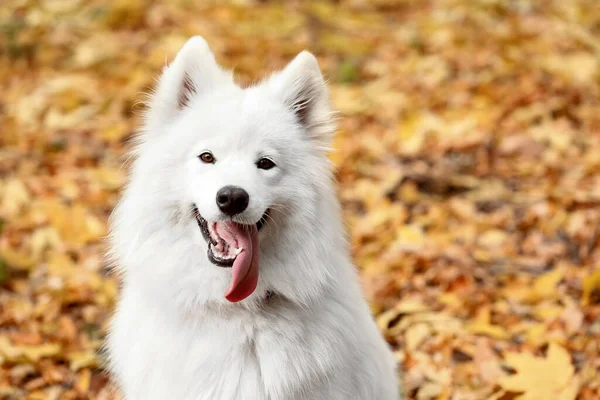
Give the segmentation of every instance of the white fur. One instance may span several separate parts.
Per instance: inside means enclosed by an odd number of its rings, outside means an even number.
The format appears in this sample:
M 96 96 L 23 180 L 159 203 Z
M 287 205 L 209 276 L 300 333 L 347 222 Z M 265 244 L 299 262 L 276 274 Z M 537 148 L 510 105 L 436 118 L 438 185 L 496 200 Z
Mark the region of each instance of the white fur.
M 134 158 L 130 181 L 111 218 L 111 255 L 123 280 L 123 287 L 107 345 L 111 371 L 127 400 L 242 400 L 263 399 L 275 400 L 328 399 L 396 400 L 400 398 L 394 356 L 378 330 L 360 290 L 347 247 L 325 147 L 333 130 L 326 87 L 314 56 L 303 51 L 285 69 L 256 86 L 242 89 L 235 85 L 230 74 L 220 69 L 203 38 L 190 38 L 171 65 L 165 69 L 151 100 Z M 238 303 L 230 303 L 223 297 L 231 277 L 231 268 L 220 268 L 207 261 L 207 245 L 189 209 L 194 202 L 206 220 L 222 220 L 215 201 L 216 190 L 226 185 L 242 186 L 250 195 L 249 208 L 235 220 L 241 223 L 257 223 L 266 208 L 271 207 L 270 219 L 260 232 L 260 271 L 258 288 L 251 296 Z M 185 104 L 180 104 L 186 73 L 196 89 Z M 278 165 L 270 170 L 259 170 L 254 163 L 262 156 L 269 156 Z M 196 156 L 209 149 L 217 160 L 214 164 L 204 164 Z M 264 300 L 267 288 L 276 294 L 272 299 Z M 296 117 L 301 108 L 305 119 Z

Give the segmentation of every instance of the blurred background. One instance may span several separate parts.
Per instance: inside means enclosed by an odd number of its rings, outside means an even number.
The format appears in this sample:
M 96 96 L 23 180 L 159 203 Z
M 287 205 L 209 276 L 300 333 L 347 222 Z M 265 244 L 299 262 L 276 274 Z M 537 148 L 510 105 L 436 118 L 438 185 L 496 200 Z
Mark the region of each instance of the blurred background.
M 205 36 L 220 63 L 235 70 L 241 84 L 249 84 L 284 64 L 305 47 L 315 53 L 328 80 L 333 104 L 341 112 L 332 155 L 354 257 L 378 323 L 398 357 L 409 399 L 500 400 L 591 400 L 600 398 L 600 85 L 600 3 L 596 0 L 425 0 L 255 1 L 213 2 L 196 0 L 1 0 L 0 5 L 0 399 L 114 399 L 98 353 L 119 288 L 103 261 L 106 221 L 126 176 L 125 155 L 143 109 L 139 104 L 161 70 L 190 35 Z

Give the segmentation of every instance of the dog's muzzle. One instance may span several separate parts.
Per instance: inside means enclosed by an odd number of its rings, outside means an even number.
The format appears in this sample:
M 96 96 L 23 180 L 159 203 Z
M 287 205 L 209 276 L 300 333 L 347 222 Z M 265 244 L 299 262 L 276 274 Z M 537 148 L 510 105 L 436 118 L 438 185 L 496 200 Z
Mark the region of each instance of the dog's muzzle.
M 208 221 L 202 217 L 197 207 L 193 204 L 193 214 L 204 238 L 208 244 L 207 256 L 209 260 L 214 264 L 221 267 L 231 267 L 235 259 L 235 256 L 229 257 L 221 257 L 215 254 L 214 248 L 219 244 L 216 238 L 211 233 Z M 267 209 L 256 225 L 257 231 L 260 231 L 262 227 L 266 224 L 270 209 Z

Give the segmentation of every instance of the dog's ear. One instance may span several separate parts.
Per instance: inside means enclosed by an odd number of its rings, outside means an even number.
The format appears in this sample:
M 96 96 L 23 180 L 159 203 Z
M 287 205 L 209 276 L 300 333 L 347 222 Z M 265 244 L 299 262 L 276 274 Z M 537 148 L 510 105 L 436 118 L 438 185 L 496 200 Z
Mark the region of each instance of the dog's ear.
M 208 91 L 215 87 L 225 84 L 233 83 L 232 74 L 224 70 L 218 65 L 213 54 L 205 40 L 199 36 L 194 36 L 186 42 L 171 64 L 165 67 L 154 91 L 150 96 L 149 109 L 146 115 L 148 125 L 164 123 L 184 108 L 188 106 L 195 95 Z
M 303 51 L 281 71 L 270 78 L 268 84 L 270 88 L 296 116 L 300 124 L 304 127 L 310 138 L 314 139 L 321 145 L 328 145 L 334 130 L 332 114 L 330 107 L 327 87 L 315 57 L 309 51 Z

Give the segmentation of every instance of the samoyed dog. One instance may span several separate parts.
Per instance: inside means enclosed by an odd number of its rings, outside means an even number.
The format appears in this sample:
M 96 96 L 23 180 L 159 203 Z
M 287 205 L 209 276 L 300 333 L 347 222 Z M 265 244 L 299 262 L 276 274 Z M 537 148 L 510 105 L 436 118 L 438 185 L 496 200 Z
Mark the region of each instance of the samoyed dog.
M 230 73 L 220 68 L 203 37 L 193 37 L 186 43 L 170 66 L 166 67 L 149 101 L 144 123 L 135 151 L 130 180 L 110 220 L 111 255 L 124 283 L 107 345 L 109 367 L 126 400 L 398 400 L 400 396 L 394 355 L 379 332 L 358 284 L 357 275 L 349 254 L 327 153 L 333 126 L 326 86 L 314 55 L 303 51 L 281 71 L 250 88 L 236 86 Z

